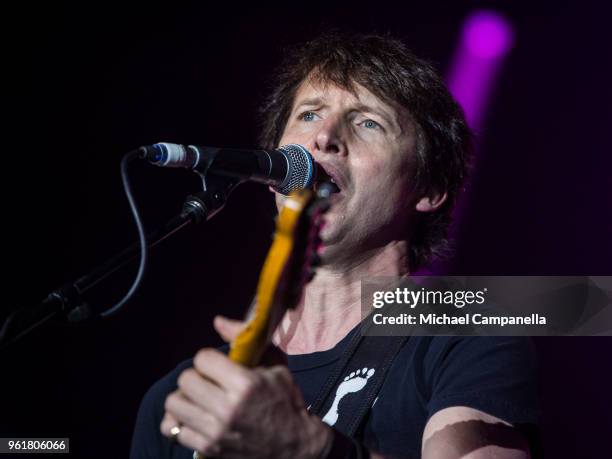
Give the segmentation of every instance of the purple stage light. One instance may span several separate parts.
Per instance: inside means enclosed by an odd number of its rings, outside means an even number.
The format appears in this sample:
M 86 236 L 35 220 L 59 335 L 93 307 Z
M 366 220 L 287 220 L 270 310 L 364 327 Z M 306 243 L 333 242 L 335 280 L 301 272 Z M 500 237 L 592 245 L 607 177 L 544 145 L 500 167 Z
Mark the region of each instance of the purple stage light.
M 460 42 L 455 54 L 448 80 L 450 90 L 463 108 L 471 127 L 478 130 L 481 124 L 494 81 L 503 59 L 513 46 L 514 34 L 511 25 L 501 14 L 493 11 L 478 11 L 471 14 L 464 23 Z
M 501 16 L 497 13 L 489 11 L 481 11 L 471 15 L 465 23 L 464 28 L 465 43 L 470 52 L 475 56 L 486 59 L 494 58 L 506 54 L 512 46 L 513 40 L 513 32 L 508 22 Z

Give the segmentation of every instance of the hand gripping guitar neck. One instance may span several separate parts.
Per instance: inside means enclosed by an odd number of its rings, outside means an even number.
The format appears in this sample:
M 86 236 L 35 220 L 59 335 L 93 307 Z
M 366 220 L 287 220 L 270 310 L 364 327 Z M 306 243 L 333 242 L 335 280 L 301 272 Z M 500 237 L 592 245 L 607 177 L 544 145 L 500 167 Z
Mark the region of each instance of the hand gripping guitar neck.
M 314 276 L 313 268 L 318 262 L 316 251 L 320 241 L 319 232 L 322 226 L 322 216 L 329 206 L 327 199 L 333 187 L 323 184 L 318 187 L 317 193 L 307 189 L 302 189 L 292 192 L 286 200 L 276 222 L 276 228 L 273 242 L 261 271 L 257 288 L 255 306 L 245 327 L 230 345 L 229 359 L 248 367 L 255 367 L 260 363 L 262 356 L 270 342 L 272 335 L 287 309 L 294 307 L 301 297 L 304 287 Z M 200 453 L 194 453 L 194 459 L 204 459 Z

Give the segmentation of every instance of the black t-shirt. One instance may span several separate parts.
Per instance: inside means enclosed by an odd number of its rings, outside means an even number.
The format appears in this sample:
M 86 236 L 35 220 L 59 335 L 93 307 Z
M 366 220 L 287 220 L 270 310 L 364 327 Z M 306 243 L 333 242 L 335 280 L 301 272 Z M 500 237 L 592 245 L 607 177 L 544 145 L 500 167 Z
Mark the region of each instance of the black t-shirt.
M 436 337 L 412 337 L 406 341 L 393 362 L 363 427 L 361 440 L 372 450 L 397 458 L 420 457 L 422 435 L 428 419 L 439 410 L 454 406 L 464 406 L 477 409 L 532 432 L 538 423 L 539 413 L 537 392 L 535 352 L 529 339 L 521 337 L 462 337 L 440 336 Z M 188 360 L 153 385 L 144 397 L 139 410 L 132 443 L 131 459 L 160 458 L 185 459 L 192 458 L 193 452 L 162 437 L 159 428 L 164 411 L 164 402 L 167 395 L 176 389 L 176 381 L 181 371 L 191 366 L 193 361 Z M 296 383 L 301 389 L 307 405 L 313 402 L 335 364 L 342 355 L 356 329 L 330 350 L 302 355 L 288 355 L 288 364 Z M 340 396 L 358 396 L 360 384 L 349 391 L 344 390 Z M 366 369 L 353 375 L 348 379 L 368 378 Z M 333 413 L 322 418 L 333 425 Z

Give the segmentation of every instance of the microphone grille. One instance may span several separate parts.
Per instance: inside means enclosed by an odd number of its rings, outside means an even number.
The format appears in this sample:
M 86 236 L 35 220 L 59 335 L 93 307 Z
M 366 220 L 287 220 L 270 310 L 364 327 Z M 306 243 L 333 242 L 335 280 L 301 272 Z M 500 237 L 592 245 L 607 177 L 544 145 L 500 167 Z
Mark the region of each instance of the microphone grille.
M 306 148 L 297 144 L 288 144 L 277 149 L 284 154 L 288 161 L 288 174 L 283 184 L 275 188 L 280 194 L 288 195 L 293 191 L 297 189 L 308 188 L 312 187 L 315 175 L 315 166 L 313 158 Z

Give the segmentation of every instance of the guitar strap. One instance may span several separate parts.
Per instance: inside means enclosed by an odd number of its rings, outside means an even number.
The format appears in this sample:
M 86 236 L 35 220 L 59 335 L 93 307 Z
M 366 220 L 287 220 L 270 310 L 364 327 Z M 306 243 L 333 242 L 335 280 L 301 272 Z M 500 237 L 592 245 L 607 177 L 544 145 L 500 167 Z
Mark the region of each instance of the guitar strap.
M 341 357 L 310 407 L 310 411 L 320 417 L 329 425 L 350 437 L 356 437 L 364 420 L 376 399 L 391 365 L 399 350 L 408 340 L 410 336 L 364 336 L 364 322 L 368 322 L 367 318 L 359 326 Z

